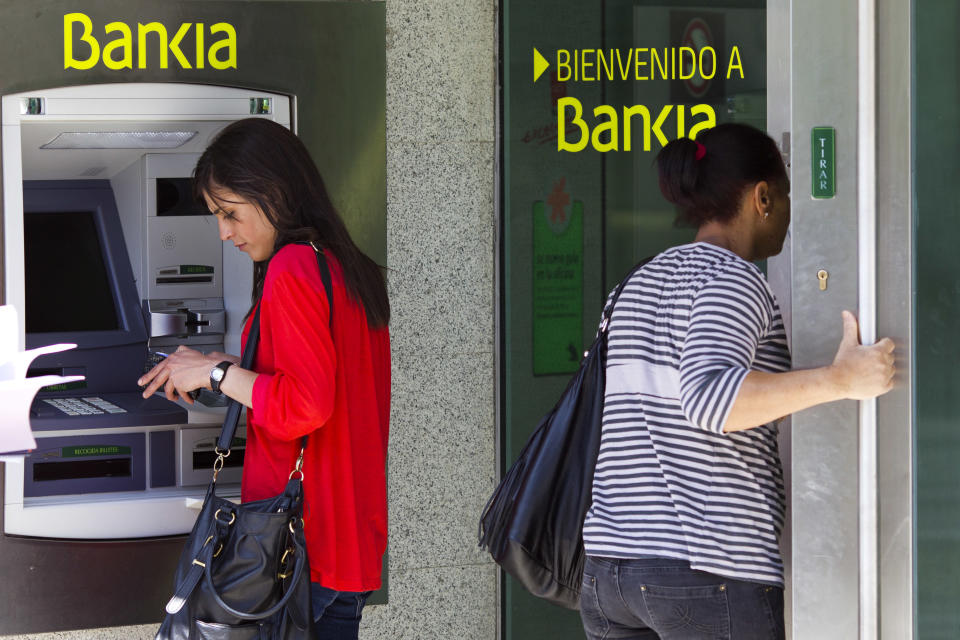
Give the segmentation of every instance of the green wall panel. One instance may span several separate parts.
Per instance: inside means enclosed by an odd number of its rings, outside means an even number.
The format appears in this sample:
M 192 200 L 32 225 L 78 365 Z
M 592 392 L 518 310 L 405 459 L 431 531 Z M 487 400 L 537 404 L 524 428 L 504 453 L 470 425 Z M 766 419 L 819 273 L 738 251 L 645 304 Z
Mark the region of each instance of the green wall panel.
M 960 194 L 960 162 L 955 151 L 960 145 L 960 51 L 956 37 L 960 6 L 950 0 L 916 0 L 914 43 L 915 165 L 914 214 L 916 270 L 916 335 L 916 545 L 917 620 L 920 639 L 948 639 L 960 637 L 960 584 L 955 567 L 960 566 L 960 419 L 955 399 L 960 383 L 960 337 L 957 332 L 957 320 L 960 316 L 960 263 L 957 259 L 957 239 L 960 235 L 960 217 L 956 212 Z

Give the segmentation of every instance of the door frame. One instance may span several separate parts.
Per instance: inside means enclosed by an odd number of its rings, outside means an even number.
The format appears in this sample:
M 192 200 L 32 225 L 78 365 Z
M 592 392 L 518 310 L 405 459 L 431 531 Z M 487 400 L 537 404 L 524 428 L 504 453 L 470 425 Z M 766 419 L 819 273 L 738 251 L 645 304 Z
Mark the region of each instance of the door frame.
M 789 638 L 915 638 L 914 504 L 913 335 L 913 247 L 911 213 L 912 191 L 911 69 L 912 5 L 898 0 L 768 0 L 768 130 L 779 143 L 781 131 L 790 132 L 784 152 L 790 160 L 793 212 L 790 237 L 781 256 L 770 260 L 770 280 L 783 309 L 797 369 L 830 363 L 841 335 L 840 309 L 853 309 L 860 319 L 863 340 L 870 343 L 878 336 L 891 336 L 897 344 L 898 381 L 895 390 L 875 401 L 832 403 L 794 414 L 782 444 L 790 507 L 784 541 L 788 588 L 786 618 Z M 811 198 L 812 127 L 827 125 L 836 128 L 837 194 L 830 201 Z M 831 273 L 827 291 L 820 291 L 816 274 L 822 268 Z

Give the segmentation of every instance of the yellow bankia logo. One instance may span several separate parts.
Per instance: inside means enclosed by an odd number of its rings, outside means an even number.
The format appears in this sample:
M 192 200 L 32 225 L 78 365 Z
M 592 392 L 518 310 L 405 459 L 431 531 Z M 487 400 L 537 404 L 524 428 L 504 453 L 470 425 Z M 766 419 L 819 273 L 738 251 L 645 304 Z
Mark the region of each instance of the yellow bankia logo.
M 677 105 L 665 104 L 655 118 L 647 107 L 641 104 L 623 107 L 621 120 L 616 109 L 609 105 L 600 105 L 593 109 L 594 116 L 598 121 L 591 134 L 590 126 L 583 118 L 583 107 L 578 99 L 571 97 L 562 97 L 557 100 L 557 151 L 580 152 L 590 144 L 597 152 L 632 151 L 631 129 L 633 116 L 640 116 L 642 123 L 642 151 L 651 151 L 651 133 L 663 148 L 669 141 L 663 130 L 674 112 L 677 137 L 688 137 L 694 140 L 699 132 L 716 126 L 716 115 L 712 106 L 707 104 L 694 105 L 688 109 L 691 116 L 703 116 L 702 120 L 694 123 L 688 130 L 685 125 L 686 106 L 682 104 Z M 568 141 L 567 136 L 573 128 L 567 124 L 577 127 L 581 137 L 575 142 Z M 568 106 L 572 111 L 572 118 L 567 120 Z M 603 134 L 608 134 L 605 142 Z
M 151 53 L 161 69 L 169 68 L 171 56 L 182 69 L 202 69 L 206 66 L 219 70 L 237 68 L 237 38 L 235 29 L 230 23 L 220 22 L 209 26 L 210 45 L 206 46 L 207 29 L 203 23 L 182 23 L 173 34 L 160 22 L 136 23 L 136 42 L 133 28 L 123 22 L 115 21 L 105 25 L 101 43 L 94 34 L 93 21 L 83 13 L 64 14 L 63 30 L 64 44 L 64 69 L 88 70 L 94 67 L 101 61 L 106 68 L 114 70 L 133 69 L 135 56 L 137 69 L 146 69 L 151 59 Z M 194 48 L 192 60 L 180 47 L 192 32 Z
M 666 133 L 675 127 L 677 137 L 695 138 L 699 132 L 716 126 L 716 112 L 711 104 L 664 104 L 658 112 L 642 104 L 622 107 L 622 113 L 611 105 L 599 105 L 592 110 L 596 122 L 592 128 L 585 118 L 583 105 L 577 98 L 567 95 L 564 83 L 578 83 L 626 81 L 690 81 L 696 78 L 709 81 L 718 73 L 718 56 L 713 47 L 707 46 L 697 49 L 687 46 L 661 48 L 638 47 L 626 50 L 614 49 L 556 49 L 556 72 L 551 79 L 551 98 L 554 102 L 557 119 L 557 151 L 580 152 L 590 146 L 598 152 L 633 151 L 634 117 L 640 117 L 643 151 L 651 151 L 653 138 L 663 147 L 669 143 Z M 729 80 L 735 73 L 744 80 L 744 69 L 738 46 L 732 46 L 725 76 Z M 537 48 L 533 48 L 533 83 L 537 81 L 551 65 Z

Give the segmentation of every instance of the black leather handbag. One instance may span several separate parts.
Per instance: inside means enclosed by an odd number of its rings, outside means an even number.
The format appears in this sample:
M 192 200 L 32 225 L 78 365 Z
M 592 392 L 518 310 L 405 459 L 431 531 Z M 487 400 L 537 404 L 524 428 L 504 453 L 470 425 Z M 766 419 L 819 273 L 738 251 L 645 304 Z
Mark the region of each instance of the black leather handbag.
M 592 500 L 592 483 L 601 438 L 608 328 L 613 309 L 626 283 L 649 259 L 637 265 L 619 285 L 604 311 L 598 334 L 557 404 L 541 421 L 489 500 L 481 516 L 478 534 L 480 547 L 487 549 L 495 561 L 532 594 L 569 609 L 578 609 L 585 554 L 582 539 L 583 520 Z
M 156 640 L 314 640 L 309 567 L 303 523 L 303 452 L 308 438 L 303 439 L 300 455 L 285 490 L 272 498 L 238 505 L 216 495 L 216 477 L 229 455 L 241 408 L 240 402 L 231 401 L 217 445 L 213 474 L 204 502 L 175 572 L 175 593 L 166 606 L 167 615 L 156 636 Z M 251 368 L 259 336 L 259 306 L 253 319 L 240 367 Z M 333 303 L 330 275 L 323 253 L 317 249 L 317 259 L 333 318 Z

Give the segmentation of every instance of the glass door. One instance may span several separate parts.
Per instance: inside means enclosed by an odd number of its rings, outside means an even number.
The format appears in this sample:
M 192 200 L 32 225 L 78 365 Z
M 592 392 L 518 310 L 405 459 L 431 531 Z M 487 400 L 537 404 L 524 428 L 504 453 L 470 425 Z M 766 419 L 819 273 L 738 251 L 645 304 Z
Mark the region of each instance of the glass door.
M 510 466 L 539 421 L 559 397 L 593 337 L 605 295 L 640 259 L 692 239 L 695 230 L 674 226 L 675 211 L 660 195 L 652 159 L 666 142 L 721 122 L 740 121 L 765 129 L 767 108 L 767 5 L 765 0 L 690 1 L 676 0 L 559 0 L 548 5 L 534 0 L 505 0 L 502 4 L 502 220 L 500 421 L 502 471 Z M 507 577 L 503 587 L 502 636 L 505 640 L 561 640 L 584 637 L 578 614 L 535 599 Z

